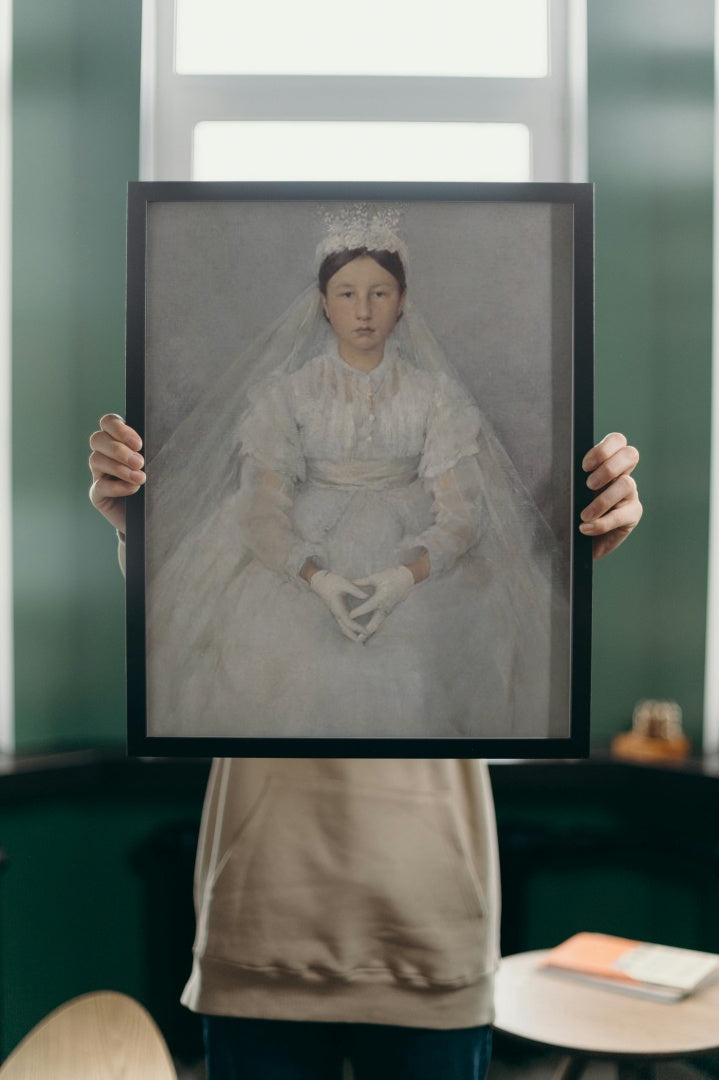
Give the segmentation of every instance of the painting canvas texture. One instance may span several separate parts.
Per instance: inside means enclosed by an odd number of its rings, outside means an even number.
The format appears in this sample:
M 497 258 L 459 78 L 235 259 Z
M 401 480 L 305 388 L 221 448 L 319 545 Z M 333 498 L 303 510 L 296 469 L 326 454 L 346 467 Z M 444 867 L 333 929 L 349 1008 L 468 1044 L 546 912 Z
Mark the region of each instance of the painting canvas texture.
M 573 215 L 569 203 L 466 200 L 387 202 L 207 199 L 149 202 L 146 233 L 145 410 L 145 581 L 147 736 L 164 738 L 443 739 L 562 739 L 569 735 L 571 686 Z M 365 373 L 346 364 L 320 302 L 316 269 L 324 254 L 355 231 L 389 230 L 398 238 L 407 275 L 406 303 L 377 367 Z M 307 558 L 354 583 L 427 551 L 431 576 L 408 589 L 365 640 L 346 637 L 327 604 L 299 575 Z M 344 596 L 347 611 L 362 601 Z

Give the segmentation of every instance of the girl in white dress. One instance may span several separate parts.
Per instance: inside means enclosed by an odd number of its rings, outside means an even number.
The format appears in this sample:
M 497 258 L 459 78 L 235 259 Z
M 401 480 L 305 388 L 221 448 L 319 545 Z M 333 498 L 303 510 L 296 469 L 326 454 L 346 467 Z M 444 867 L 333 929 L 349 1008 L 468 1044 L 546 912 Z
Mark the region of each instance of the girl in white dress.
M 376 222 L 328 236 L 320 247 L 318 284 L 263 338 L 227 459 L 241 466 L 231 470 L 218 503 L 184 538 L 148 582 L 150 625 L 149 733 L 221 736 L 482 737 L 567 735 L 566 714 L 555 717 L 550 707 L 551 629 L 561 591 L 550 587 L 554 542 L 470 394 L 460 383 L 407 298 L 406 251 L 392 230 Z M 292 334 L 291 354 L 277 363 L 277 352 Z

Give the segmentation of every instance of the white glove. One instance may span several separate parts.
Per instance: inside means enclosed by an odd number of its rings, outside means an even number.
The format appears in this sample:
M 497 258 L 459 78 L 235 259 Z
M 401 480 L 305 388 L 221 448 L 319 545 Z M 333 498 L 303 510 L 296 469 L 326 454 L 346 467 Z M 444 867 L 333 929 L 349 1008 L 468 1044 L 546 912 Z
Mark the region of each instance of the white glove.
M 371 614 L 369 621 L 362 627 L 365 640 L 377 631 L 391 610 L 405 598 L 416 581 L 409 567 L 399 566 L 380 571 L 357 581 L 356 585 L 374 588 L 373 593 L 366 602 L 353 609 L 352 615 L 354 619 Z
M 346 637 L 355 642 L 364 641 L 366 634 L 365 628 L 357 624 L 350 615 L 344 599 L 348 595 L 360 599 L 366 600 L 368 594 L 360 589 L 357 585 L 338 574 L 329 570 L 318 570 L 312 576 L 309 583 L 311 587 L 325 604 L 334 617 L 341 631 Z

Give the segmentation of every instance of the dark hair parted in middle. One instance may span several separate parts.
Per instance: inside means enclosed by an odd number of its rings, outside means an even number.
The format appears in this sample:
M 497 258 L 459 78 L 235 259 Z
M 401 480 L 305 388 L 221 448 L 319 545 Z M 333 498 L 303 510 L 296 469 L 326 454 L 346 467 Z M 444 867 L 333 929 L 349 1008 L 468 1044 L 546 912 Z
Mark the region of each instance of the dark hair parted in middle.
M 318 282 L 321 295 L 326 295 L 327 285 L 330 279 L 343 267 L 357 258 L 364 256 L 370 257 L 397 280 L 401 294 L 405 294 L 407 286 L 404 266 L 398 253 L 387 250 L 375 250 L 364 247 L 359 247 L 330 253 L 321 263 L 318 273 Z

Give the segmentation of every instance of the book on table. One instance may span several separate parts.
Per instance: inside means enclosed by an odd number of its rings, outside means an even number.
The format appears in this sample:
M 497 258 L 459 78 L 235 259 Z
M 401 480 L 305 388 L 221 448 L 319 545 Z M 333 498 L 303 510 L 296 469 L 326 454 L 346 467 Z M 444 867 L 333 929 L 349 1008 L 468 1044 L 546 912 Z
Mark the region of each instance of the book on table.
M 719 976 L 719 955 L 689 949 L 654 944 L 597 933 L 583 932 L 575 935 L 548 952 L 540 965 L 549 973 L 564 976 L 611 989 L 667 1002 L 679 1000 L 707 985 Z

